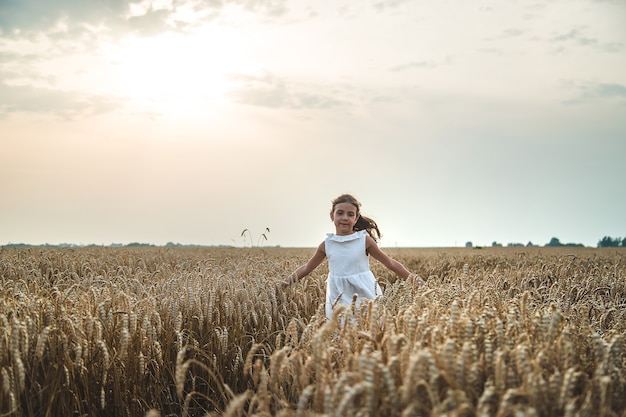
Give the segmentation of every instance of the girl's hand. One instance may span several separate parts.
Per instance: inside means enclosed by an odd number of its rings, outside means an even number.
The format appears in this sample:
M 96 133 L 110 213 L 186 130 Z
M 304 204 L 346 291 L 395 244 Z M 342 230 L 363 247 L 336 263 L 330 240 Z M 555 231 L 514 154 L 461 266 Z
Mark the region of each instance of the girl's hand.
M 285 280 L 282 280 L 277 282 L 277 287 L 281 289 L 284 289 L 288 287 L 292 284 L 298 281 L 298 277 L 295 271 L 287 278 L 289 279 Z
M 421 287 L 421 286 L 425 285 L 425 283 L 420 277 L 413 273 L 410 273 L 408 277 L 407 276 L 407 281 L 413 285 Z

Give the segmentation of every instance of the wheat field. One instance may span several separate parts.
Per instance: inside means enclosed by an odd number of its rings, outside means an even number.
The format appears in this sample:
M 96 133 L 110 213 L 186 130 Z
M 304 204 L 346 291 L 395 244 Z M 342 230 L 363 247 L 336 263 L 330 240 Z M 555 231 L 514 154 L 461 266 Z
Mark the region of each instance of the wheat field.
M 363 303 L 360 308 L 337 307 L 330 322 L 324 318 L 326 262 L 307 278 L 282 291 L 275 285 L 311 256 L 313 249 L 261 248 L 85 248 L 1 248 L 0 253 L 0 416 L 283 416 L 287 417 L 382 416 L 626 416 L 626 249 L 556 248 L 412 249 L 385 250 L 426 281 L 425 287 L 409 287 L 373 259 L 371 266 L 385 293 L 379 301 Z

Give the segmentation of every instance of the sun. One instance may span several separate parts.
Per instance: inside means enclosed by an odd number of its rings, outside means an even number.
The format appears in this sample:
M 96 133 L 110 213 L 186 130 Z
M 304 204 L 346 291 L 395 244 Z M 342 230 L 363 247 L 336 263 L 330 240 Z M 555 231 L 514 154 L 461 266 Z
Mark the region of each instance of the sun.
M 110 53 L 112 68 L 110 81 L 118 90 L 118 94 L 138 106 L 149 107 L 153 110 L 162 111 L 184 110 L 196 106 L 198 102 L 218 104 L 226 101 L 230 85 L 229 74 L 252 71 L 248 51 L 234 33 L 224 28 L 208 28 L 193 34 L 166 33 L 152 37 L 135 37 L 127 39 Z

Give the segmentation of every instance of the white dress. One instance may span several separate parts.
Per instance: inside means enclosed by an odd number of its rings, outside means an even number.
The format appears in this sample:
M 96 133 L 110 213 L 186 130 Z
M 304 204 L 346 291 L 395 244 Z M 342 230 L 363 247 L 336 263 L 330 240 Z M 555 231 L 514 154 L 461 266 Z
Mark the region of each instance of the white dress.
M 340 297 L 337 304 L 344 305 L 351 305 L 354 294 L 358 294 L 357 306 L 362 299 L 374 299 L 382 294 L 382 290 L 369 267 L 369 258 L 366 252 L 366 231 L 362 230 L 349 235 L 341 236 L 329 233 L 325 240 L 325 250 L 329 268 L 327 283 L 325 312 L 327 319 L 331 317 L 333 303 Z

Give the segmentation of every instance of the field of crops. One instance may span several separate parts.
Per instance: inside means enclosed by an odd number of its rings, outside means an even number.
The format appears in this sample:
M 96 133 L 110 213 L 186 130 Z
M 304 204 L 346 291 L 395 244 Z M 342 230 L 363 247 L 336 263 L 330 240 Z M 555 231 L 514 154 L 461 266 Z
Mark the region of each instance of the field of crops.
M 425 287 L 408 287 L 375 260 L 370 263 L 386 294 L 377 302 L 364 303 L 362 308 L 336 308 L 331 322 L 324 317 L 326 263 L 298 283 L 282 291 L 275 285 L 311 256 L 313 249 L 259 248 L 66 248 L 4 248 L 0 250 L 0 416 L 499 416 L 626 416 L 626 249 L 550 248 L 387 249 L 388 253 L 426 280 Z

